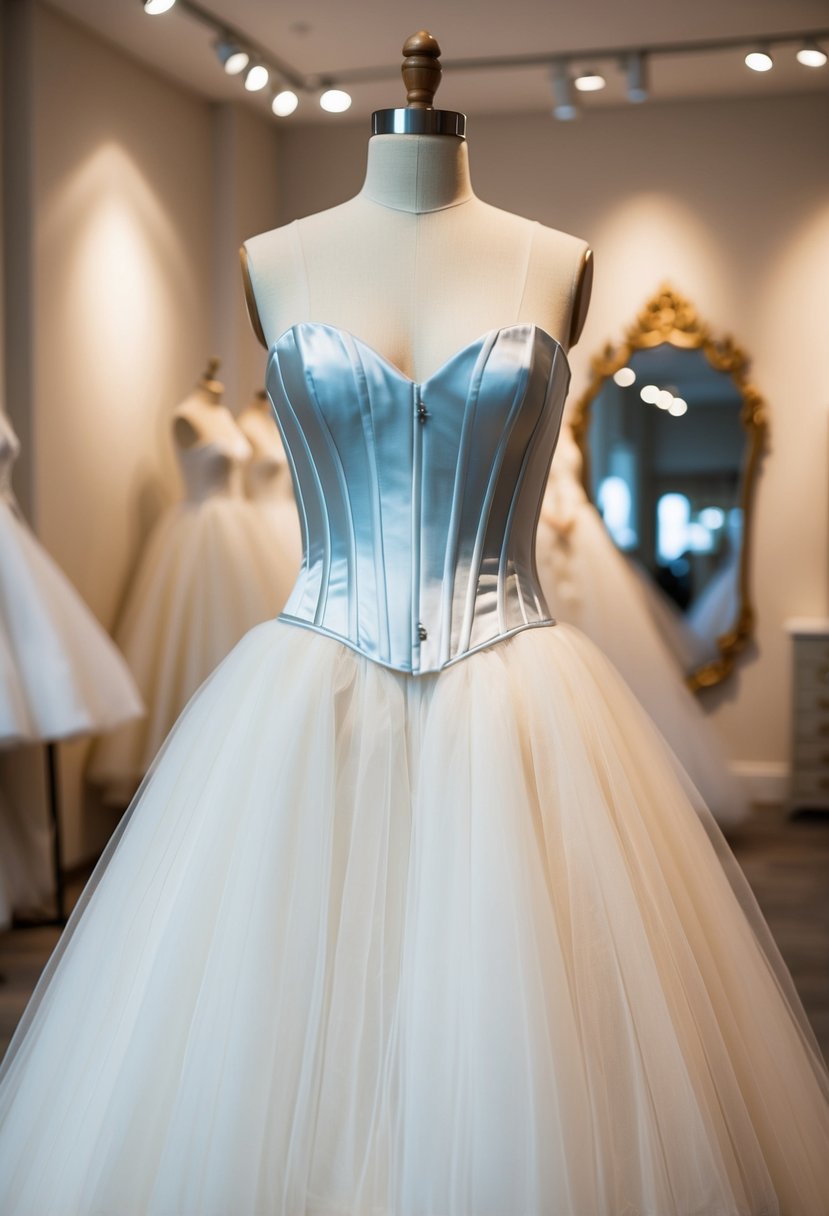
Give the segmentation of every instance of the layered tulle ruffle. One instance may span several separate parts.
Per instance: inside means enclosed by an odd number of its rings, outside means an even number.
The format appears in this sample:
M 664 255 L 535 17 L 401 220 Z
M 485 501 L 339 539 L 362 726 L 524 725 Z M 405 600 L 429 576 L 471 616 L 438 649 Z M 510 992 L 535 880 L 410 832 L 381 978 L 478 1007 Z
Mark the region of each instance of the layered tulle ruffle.
M 0 744 L 59 739 L 109 730 L 144 713 L 138 692 L 121 655 L 69 581 L 34 537 L 9 499 L 0 497 Z
M 800 1006 L 747 887 L 695 793 L 626 687 L 593 645 L 568 626 L 527 631 L 434 675 L 415 679 L 383 669 L 330 639 L 276 621 L 251 630 L 189 705 L 105 855 L 14 1040 L 0 1084 L 0 1208 L 6 1216 L 300 1216 L 519 1216 L 824 1216 L 829 1186 L 829 1085 Z

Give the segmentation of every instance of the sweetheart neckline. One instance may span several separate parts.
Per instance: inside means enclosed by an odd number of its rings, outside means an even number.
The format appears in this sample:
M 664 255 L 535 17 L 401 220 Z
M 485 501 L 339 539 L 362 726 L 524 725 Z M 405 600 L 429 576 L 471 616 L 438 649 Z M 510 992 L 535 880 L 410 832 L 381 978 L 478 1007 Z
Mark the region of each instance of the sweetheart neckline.
M 517 330 L 526 330 L 542 336 L 559 351 L 569 372 L 571 372 L 568 356 L 561 343 L 540 325 L 530 322 L 520 322 L 487 330 L 452 354 L 433 372 L 423 380 L 418 381 L 409 376 L 388 358 L 369 343 L 348 329 L 323 322 L 310 320 L 297 322 L 285 329 L 268 348 L 268 365 L 277 353 L 281 343 L 290 335 L 301 329 L 312 328 L 327 330 L 345 336 L 368 351 L 404 382 L 414 388 L 423 388 L 442 375 L 457 361 L 475 347 L 481 345 L 491 338 L 498 339 L 502 334 Z

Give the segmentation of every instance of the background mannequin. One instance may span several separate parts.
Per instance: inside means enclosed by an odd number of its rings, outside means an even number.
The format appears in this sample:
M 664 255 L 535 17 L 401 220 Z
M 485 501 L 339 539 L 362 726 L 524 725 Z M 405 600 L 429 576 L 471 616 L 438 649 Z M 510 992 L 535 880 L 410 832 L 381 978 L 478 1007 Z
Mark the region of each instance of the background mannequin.
M 260 390 L 238 417 L 238 425 L 250 445 L 251 455 L 245 467 L 245 486 L 248 497 L 255 504 L 274 544 L 272 561 L 284 580 L 284 600 L 288 596 L 298 573 L 302 554 L 300 527 L 287 457 L 266 391 Z
M 609 657 L 662 732 L 720 824 L 737 824 L 746 814 L 745 798 L 736 779 L 731 775 L 714 730 L 697 700 L 686 686 L 683 672 L 657 627 L 643 583 L 610 538 L 597 509 L 589 502 L 581 480 L 582 457 L 569 426 L 564 422 L 552 465 L 538 528 L 536 549 L 538 571 L 544 594 L 554 618 L 577 626 Z
M 61 570 L 27 527 L 13 494 L 11 476 L 20 446 L 7 415 L 0 409 L 0 747 L 29 742 L 51 743 L 70 737 L 101 733 L 142 715 L 144 706 L 128 669 L 113 643 Z M 39 916 L 51 901 L 50 832 L 46 822 L 32 815 L 32 807 L 4 799 L 0 791 L 0 926 L 9 922 L 13 913 Z
M 0 409 L 0 744 L 21 741 L 50 741 L 105 731 L 142 714 L 141 700 L 121 655 L 75 590 L 26 525 L 12 493 L 11 474 L 20 446 L 7 415 Z
M 284 597 L 284 579 L 273 562 L 272 548 L 251 504 L 243 496 L 243 468 L 252 450 L 227 407 L 222 404 L 223 386 L 215 378 L 219 362 L 212 359 L 197 386 L 172 412 L 172 431 L 186 496 L 161 517 L 143 553 L 115 633 L 148 707 L 147 718 L 98 741 L 91 755 L 88 775 L 116 805 L 127 802 L 188 699 L 248 629 L 280 612 Z

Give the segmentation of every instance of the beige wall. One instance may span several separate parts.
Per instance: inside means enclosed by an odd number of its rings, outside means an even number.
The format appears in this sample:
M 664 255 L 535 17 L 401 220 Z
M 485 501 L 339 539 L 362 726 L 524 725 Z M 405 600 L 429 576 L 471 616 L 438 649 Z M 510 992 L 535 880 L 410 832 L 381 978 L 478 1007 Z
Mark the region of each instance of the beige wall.
M 236 253 L 240 240 L 258 227 L 272 224 L 276 209 L 276 144 L 271 122 L 231 107 L 216 107 L 157 75 L 46 6 L 34 4 L 28 80 L 32 115 L 30 204 L 31 270 L 32 305 L 28 312 L 33 387 L 25 465 L 32 478 L 26 511 L 40 538 L 105 625 L 111 627 L 140 544 L 165 501 L 179 492 L 167 423 L 170 411 L 198 377 L 210 352 L 221 356 L 232 375 L 231 407 L 257 383 L 255 341 L 247 330 Z M 112 830 L 113 818 L 82 793 L 83 744 L 61 748 L 68 863 L 93 852 Z M 230 149 L 220 139 L 221 128 L 233 130 Z
M 238 251 L 244 239 L 277 225 L 279 178 L 277 167 L 277 138 L 274 123 L 261 118 L 250 110 L 237 106 L 221 105 L 214 109 L 214 184 L 215 190 L 214 265 L 215 343 L 225 359 L 222 376 L 227 388 L 228 399 L 235 407 L 244 405 L 256 389 L 263 386 L 265 355 L 251 328 L 244 305 Z
M 829 364 L 826 359 L 827 291 L 829 280 L 829 164 L 823 150 L 829 119 L 829 97 L 806 95 L 771 99 L 656 105 L 596 111 L 569 125 L 542 116 L 476 117 L 470 124 L 470 153 L 476 192 L 489 202 L 588 238 L 596 249 L 596 289 L 584 338 L 573 354 L 573 397 L 584 387 L 589 357 L 609 339 L 616 340 L 650 294 L 666 279 L 691 298 L 712 325 L 730 332 L 753 356 L 753 376 L 770 405 L 772 439 L 758 494 L 758 535 L 754 587 L 759 619 L 758 647 L 741 665 L 738 676 L 706 699 L 735 762 L 786 762 L 789 743 L 789 650 L 782 623 L 790 616 L 827 613 L 827 412 L 829 408 Z M 282 221 L 332 205 L 359 189 L 365 162 L 366 123 L 318 128 L 296 127 L 281 134 Z

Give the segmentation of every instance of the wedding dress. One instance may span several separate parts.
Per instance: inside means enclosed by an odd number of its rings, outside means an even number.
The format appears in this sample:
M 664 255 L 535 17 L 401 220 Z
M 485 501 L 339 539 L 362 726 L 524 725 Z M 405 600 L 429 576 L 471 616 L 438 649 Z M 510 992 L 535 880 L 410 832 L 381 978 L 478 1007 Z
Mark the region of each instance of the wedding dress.
M 12 492 L 11 473 L 21 447 L 7 416 L 0 410 L 0 746 L 33 741 L 56 740 L 106 731 L 143 713 L 141 700 L 122 656 L 80 596 L 25 523 Z
M 534 531 L 570 374 L 562 346 L 538 327 L 520 323 L 482 335 L 417 384 L 356 336 L 310 321 L 290 328 L 271 346 L 267 382 L 294 471 L 304 543 L 303 567 L 283 616 L 251 629 L 189 703 L 102 858 L 13 1038 L 0 1079 L 0 1210 L 7 1216 L 368 1216 L 825 1216 L 829 1182 L 829 1080 L 793 986 L 740 871 L 661 736 L 608 661 L 577 629 L 552 622 L 535 574 Z
M 105 789 L 112 801 L 129 800 L 189 698 L 250 627 L 278 614 L 287 591 L 254 507 L 243 496 L 244 467 L 251 454 L 250 445 L 228 415 L 230 425 L 216 437 L 176 451 L 185 489 L 184 500 L 171 506 L 160 519 L 143 553 L 115 634 L 147 705 L 147 717 L 96 742 L 88 768 L 89 780 Z
M 655 722 L 703 797 L 704 802 L 722 826 L 733 825 L 747 817 L 745 793 L 729 769 L 723 749 L 711 722 L 685 682 L 685 673 L 667 639 L 670 627 L 659 622 L 654 610 L 657 592 L 648 597 L 643 580 L 615 546 L 596 507 L 590 502 L 582 484 L 582 455 L 568 425 L 563 425 L 545 492 L 537 534 L 536 553 L 540 583 L 551 612 L 557 619 L 577 626 L 605 653 Z

